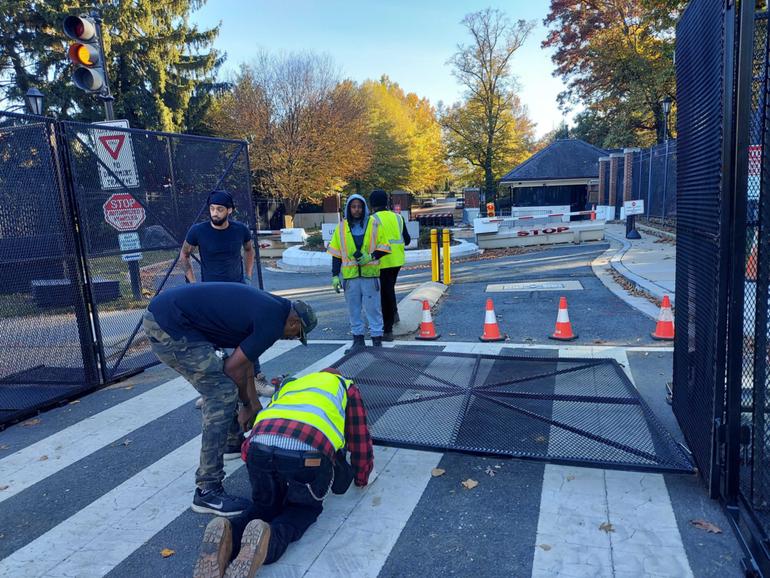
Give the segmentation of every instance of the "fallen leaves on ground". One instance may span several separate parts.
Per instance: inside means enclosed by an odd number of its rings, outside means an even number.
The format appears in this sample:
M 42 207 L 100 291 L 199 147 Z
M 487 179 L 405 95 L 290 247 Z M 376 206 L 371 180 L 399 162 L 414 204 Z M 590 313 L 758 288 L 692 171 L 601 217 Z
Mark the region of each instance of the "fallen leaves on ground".
M 0 450 L 4 450 L 9 449 L 10 446 L 6 444 L 0 444 Z
M 6 490 L 11 486 L 5 485 L 0 485 L 0 491 L 2 491 Z
M 548 551 L 552 549 L 552 546 L 548 544 L 538 544 L 537 546 L 543 550 L 546 551 Z
M 469 490 L 473 489 L 479 485 L 479 482 L 470 478 L 460 483 L 465 487 L 465 489 Z
M 493 477 L 497 474 L 496 473 L 494 469 L 491 468 L 493 467 L 487 466 L 485 472 L 488 476 Z
M 129 390 L 133 389 L 134 386 L 132 385 L 128 385 L 122 388 L 125 390 Z
M 167 558 L 175 554 L 175 551 L 167 548 L 165 548 L 160 551 L 160 555 L 165 558 Z
M 690 520 L 690 524 L 697 528 L 705 531 L 711 533 L 717 534 L 722 533 L 722 529 L 712 523 L 702 519 Z
M 444 475 L 446 471 L 446 470 L 439 468 L 433 468 L 431 471 L 431 475 L 434 477 L 438 477 Z
M 47 461 L 49 459 L 47 455 L 42 455 L 39 459 L 38 457 L 38 461 Z
M 607 522 L 600 524 L 599 529 L 602 531 L 609 533 L 615 532 L 614 525 L 608 522 Z
M 33 418 L 22 423 L 21 425 L 24 427 L 29 427 L 37 425 L 41 423 L 41 419 L 37 418 Z
M 573 481 L 575 478 L 575 476 L 573 475 L 568 475 L 567 477 L 566 475 L 566 480 L 569 481 Z
M 71 405 L 78 404 L 82 401 L 78 400 L 74 400 L 68 403 L 68 405 Z

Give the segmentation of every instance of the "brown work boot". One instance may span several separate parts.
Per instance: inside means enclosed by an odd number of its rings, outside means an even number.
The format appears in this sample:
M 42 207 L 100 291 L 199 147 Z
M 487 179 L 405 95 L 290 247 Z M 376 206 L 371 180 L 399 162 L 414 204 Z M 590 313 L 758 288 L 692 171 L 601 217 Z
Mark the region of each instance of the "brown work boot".
M 256 391 L 259 396 L 266 397 L 271 397 L 275 392 L 275 387 L 269 383 L 266 379 L 264 374 L 260 372 L 255 377 L 255 385 Z
M 215 517 L 206 527 L 199 551 L 199 556 L 194 569 L 193 578 L 223 578 L 232 552 L 232 529 L 230 521 L 221 517 Z
M 264 562 L 267 555 L 271 532 L 270 525 L 261 520 L 253 520 L 245 527 L 238 556 L 231 562 L 226 571 L 225 578 L 253 578 Z

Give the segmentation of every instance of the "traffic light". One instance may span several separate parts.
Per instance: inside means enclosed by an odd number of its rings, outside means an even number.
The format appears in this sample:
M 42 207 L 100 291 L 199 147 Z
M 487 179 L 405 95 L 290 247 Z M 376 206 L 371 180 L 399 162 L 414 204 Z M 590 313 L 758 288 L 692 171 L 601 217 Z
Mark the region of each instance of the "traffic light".
M 68 52 L 69 58 L 76 66 L 72 79 L 75 85 L 82 90 L 93 93 L 99 93 L 105 88 L 106 82 L 102 52 L 96 23 L 92 18 L 80 16 L 69 16 L 64 19 L 63 27 L 65 34 L 76 42 L 70 45 Z

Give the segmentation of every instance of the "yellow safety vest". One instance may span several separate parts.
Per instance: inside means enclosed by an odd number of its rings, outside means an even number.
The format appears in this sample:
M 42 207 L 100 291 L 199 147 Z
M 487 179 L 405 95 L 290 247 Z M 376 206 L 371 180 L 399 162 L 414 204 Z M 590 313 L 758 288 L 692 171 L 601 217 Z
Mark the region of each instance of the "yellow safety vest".
M 255 425 L 262 421 L 273 419 L 293 420 L 312 426 L 324 434 L 334 446 L 335 451 L 341 449 L 345 444 L 345 413 L 347 405 L 347 388 L 351 385 L 352 381 L 330 373 L 316 372 L 286 383 L 274 394 L 269 405 L 258 414 Z
M 347 220 L 343 220 L 338 226 L 333 235 L 328 247 L 327 252 L 333 256 L 342 259 L 341 271 L 344 279 L 351 279 L 359 277 L 379 277 L 380 261 L 375 259 L 364 265 L 358 265 L 355 256 L 356 246 Z M 361 249 L 371 254 L 377 250 L 390 253 L 391 249 L 384 237 L 378 219 L 369 218 L 367 224 Z
M 403 230 L 404 222 L 402 216 L 392 211 L 380 211 L 375 214 L 375 218 L 379 220 L 381 229 L 383 234 L 391 248 L 391 253 L 385 256 L 380 259 L 380 268 L 387 268 L 404 266 L 405 260 L 405 245 L 403 235 Z

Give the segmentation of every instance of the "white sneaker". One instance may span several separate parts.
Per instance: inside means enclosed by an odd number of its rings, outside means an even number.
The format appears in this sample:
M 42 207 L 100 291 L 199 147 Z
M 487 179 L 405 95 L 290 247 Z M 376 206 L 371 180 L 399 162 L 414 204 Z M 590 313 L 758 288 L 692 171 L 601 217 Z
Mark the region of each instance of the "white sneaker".
M 266 379 L 264 374 L 260 372 L 255 377 L 255 388 L 258 395 L 264 397 L 271 397 L 275 392 L 275 387 L 269 383 Z

